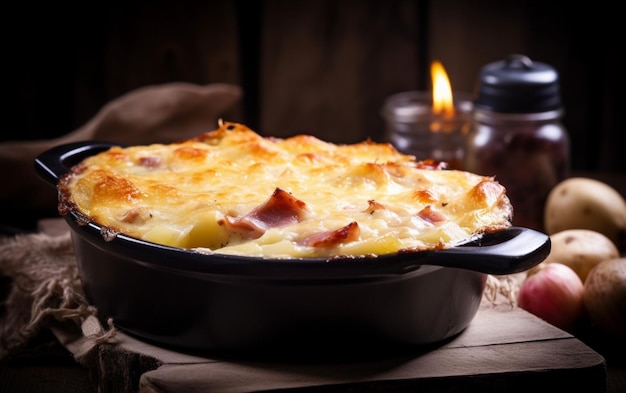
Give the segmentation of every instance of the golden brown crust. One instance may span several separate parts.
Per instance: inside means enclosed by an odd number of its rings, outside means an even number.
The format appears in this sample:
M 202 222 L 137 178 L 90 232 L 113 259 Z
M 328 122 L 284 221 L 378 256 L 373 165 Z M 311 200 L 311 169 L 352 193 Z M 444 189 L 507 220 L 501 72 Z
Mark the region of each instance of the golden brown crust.
M 110 230 L 157 243 L 212 252 L 279 257 L 324 257 L 338 255 L 384 254 L 409 250 L 417 251 L 450 247 L 481 233 L 500 230 L 510 226 L 512 211 L 505 189 L 492 178 L 455 170 L 446 170 L 444 165 L 429 160 L 416 162 L 412 156 L 399 153 L 390 144 L 367 141 L 349 145 L 338 145 L 322 141 L 310 135 L 299 135 L 289 138 L 262 137 L 241 124 L 223 122 L 218 129 L 178 143 L 112 148 L 105 152 L 89 157 L 61 178 L 59 210 L 62 215 L 74 210 Z

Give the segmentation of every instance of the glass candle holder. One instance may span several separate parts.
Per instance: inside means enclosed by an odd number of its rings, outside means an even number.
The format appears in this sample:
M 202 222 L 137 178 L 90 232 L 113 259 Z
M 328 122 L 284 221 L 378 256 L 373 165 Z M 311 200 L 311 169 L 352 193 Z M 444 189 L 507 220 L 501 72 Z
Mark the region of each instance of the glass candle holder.
M 446 162 L 450 169 L 463 169 L 465 149 L 465 137 L 469 129 L 473 105 L 469 93 L 453 92 L 454 113 L 451 117 L 434 113 L 433 106 L 432 93 L 424 91 L 410 91 L 396 94 L 389 97 L 385 102 L 383 110 L 383 116 L 386 122 L 385 136 L 386 140 L 402 153 L 414 155 L 418 160 L 432 159 L 439 162 Z

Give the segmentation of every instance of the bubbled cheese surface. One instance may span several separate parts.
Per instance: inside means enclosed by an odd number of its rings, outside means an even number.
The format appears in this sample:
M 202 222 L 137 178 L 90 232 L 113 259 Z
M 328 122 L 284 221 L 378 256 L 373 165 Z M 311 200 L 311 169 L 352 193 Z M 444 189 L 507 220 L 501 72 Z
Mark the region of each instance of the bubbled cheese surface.
M 196 249 L 203 252 L 286 258 L 293 257 L 329 257 L 341 255 L 378 255 L 407 250 L 419 251 L 451 247 L 484 232 L 496 231 L 509 227 L 512 211 L 505 189 L 492 178 L 463 171 L 441 169 L 430 161 L 416 162 L 412 156 L 401 154 L 390 145 L 368 141 L 349 145 L 331 144 L 306 134 L 282 139 L 261 136 L 241 124 L 221 123 L 218 129 L 180 143 L 117 147 L 87 158 L 62 178 L 59 184 L 61 213 L 72 210 L 114 232 L 169 246 Z

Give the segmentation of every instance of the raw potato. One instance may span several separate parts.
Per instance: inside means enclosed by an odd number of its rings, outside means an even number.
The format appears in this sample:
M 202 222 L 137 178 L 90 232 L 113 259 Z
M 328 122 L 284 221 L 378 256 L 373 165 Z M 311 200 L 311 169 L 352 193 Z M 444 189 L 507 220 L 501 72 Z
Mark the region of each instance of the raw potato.
M 602 261 L 620 256 L 619 251 L 613 242 L 607 237 L 601 233 L 595 231 L 584 229 L 571 229 L 556 233 L 550 236 L 551 244 L 551 250 L 543 263 L 559 262 L 572 268 L 578 275 L 584 283 L 590 271 L 598 264 Z
M 621 250 L 626 251 L 626 199 L 615 189 L 603 182 L 593 179 L 581 177 L 574 177 L 565 180 L 556 185 L 551 191 L 546 201 L 544 219 L 545 232 L 550 235 L 569 229 L 587 229 L 602 233 L 606 236 Z
M 583 299 L 587 315 L 594 324 L 605 332 L 626 338 L 626 257 L 605 260 L 600 263 L 589 273 L 588 278 L 584 285 Z

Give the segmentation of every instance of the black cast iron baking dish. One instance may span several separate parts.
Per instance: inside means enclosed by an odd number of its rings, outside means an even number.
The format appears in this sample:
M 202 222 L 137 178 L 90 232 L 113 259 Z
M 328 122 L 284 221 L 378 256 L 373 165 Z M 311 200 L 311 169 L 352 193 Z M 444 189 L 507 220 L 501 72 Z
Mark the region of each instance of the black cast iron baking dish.
M 278 347 L 295 353 L 351 351 L 364 348 L 421 346 L 440 342 L 456 335 L 466 328 L 477 313 L 488 274 L 511 274 L 527 270 L 543 261 L 551 249 L 548 235 L 526 228 L 514 227 L 450 249 L 415 253 L 400 253 L 375 257 L 277 260 L 227 255 L 207 255 L 190 250 L 163 246 L 122 235 L 106 236 L 106 231 L 94 222 L 87 222 L 75 211 L 64 216 L 69 225 L 84 290 L 88 299 L 98 310 L 100 319 L 112 318 L 118 328 L 149 341 L 194 351 L 210 351 L 224 354 L 273 353 Z M 54 187 L 70 167 L 85 158 L 109 148 L 113 144 L 89 141 L 58 146 L 43 153 L 35 160 L 35 168 L 40 176 Z

